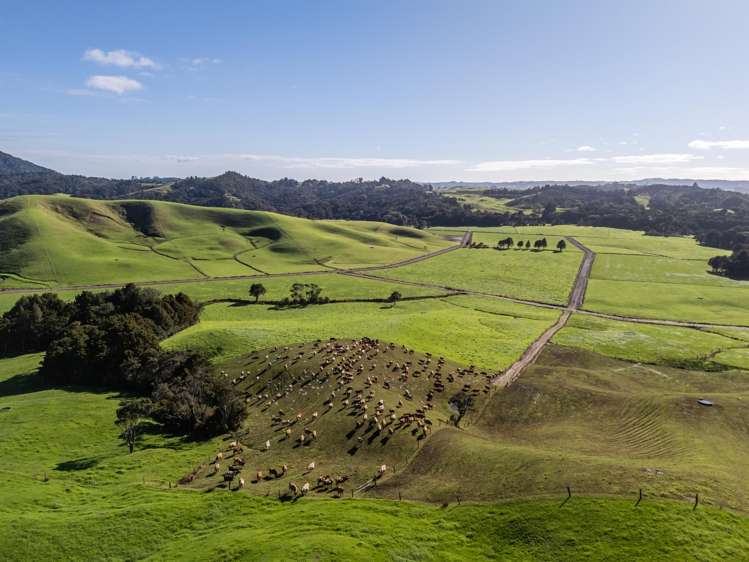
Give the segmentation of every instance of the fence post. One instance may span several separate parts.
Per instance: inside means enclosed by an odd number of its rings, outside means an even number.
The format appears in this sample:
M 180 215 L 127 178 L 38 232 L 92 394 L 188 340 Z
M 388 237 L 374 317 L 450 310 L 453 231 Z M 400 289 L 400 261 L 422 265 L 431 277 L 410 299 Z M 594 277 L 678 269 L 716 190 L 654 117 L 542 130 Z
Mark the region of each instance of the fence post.
M 695 500 L 693 508 L 693 512 L 698 507 L 699 501 L 699 495 L 697 492 L 695 495 Z
M 643 498 L 643 495 L 641 487 L 639 490 L 639 496 L 637 501 L 635 505 L 635 507 L 638 507 L 641 502 Z

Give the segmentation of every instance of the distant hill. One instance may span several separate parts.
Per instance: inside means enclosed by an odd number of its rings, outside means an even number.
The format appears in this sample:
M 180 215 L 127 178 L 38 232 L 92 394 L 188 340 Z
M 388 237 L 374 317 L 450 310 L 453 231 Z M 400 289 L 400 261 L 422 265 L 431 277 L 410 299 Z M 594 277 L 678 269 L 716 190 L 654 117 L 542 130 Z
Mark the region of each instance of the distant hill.
M 691 186 L 695 184 L 702 188 L 711 189 L 717 188 L 726 190 L 749 193 L 749 181 L 729 180 L 693 179 L 685 178 L 645 178 L 645 179 L 622 182 L 598 181 L 557 181 L 553 180 L 537 181 L 476 182 L 464 182 L 456 181 L 434 182 L 430 183 L 436 190 L 449 190 L 462 189 L 471 190 L 494 189 L 504 189 L 521 190 L 547 186 L 582 186 L 604 188 L 619 188 L 633 186 L 637 187 L 663 185 L 672 186 Z
M 57 173 L 52 170 L 35 164 L 31 162 L 21 159 L 0 151 L 0 176 L 45 173 Z

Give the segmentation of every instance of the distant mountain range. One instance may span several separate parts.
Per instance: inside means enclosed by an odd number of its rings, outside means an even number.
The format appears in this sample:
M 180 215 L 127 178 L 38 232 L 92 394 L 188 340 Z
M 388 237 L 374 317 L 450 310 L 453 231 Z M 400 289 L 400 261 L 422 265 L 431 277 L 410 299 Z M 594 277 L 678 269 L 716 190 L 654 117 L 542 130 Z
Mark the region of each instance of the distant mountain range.
M 681 186 L 689 186 L 696 184 L 700 187 L 708 189 L 716 188 L 725 190 L 749 193 L 749 181 L 733 180 L 718 180 L 687 178 L 646 178 L 638 180 L 613 182 L 609 181 L 559 181 L 553 180 L 489 182 L 465 182 L 457 181 L 429 182 L 434 188 L 440 190 L 466 188 L 464 189 L 499 189 L 522 190 L 550 185 L 555 186 L 570 185 L 568 186 L 609 187 L 636 186 L 638 187 L 656 185 Z

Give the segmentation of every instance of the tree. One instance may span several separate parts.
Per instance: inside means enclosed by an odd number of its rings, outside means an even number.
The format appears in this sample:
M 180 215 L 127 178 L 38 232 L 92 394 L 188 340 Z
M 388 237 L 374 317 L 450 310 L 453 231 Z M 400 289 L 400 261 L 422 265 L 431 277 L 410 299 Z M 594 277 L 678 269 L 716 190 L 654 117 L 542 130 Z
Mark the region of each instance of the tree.
M 521 240 L 520 239 L 517 243 L 517 247 L 520 249 L 522 249 L 524 245 L 523 241 Z
M 459 423 L 472 407 L 474 403 L 474 399 L 472 395 L 464 392 L 459 392 L 450 399 L 449 404 L 457 411 L 457 415 L 452 416 L 456 427 L 459 427 Z
M 312 283 L 313 284 L 305 284 L 305 303 L 316 304 L 321 303 L 321 294 L 322 288 L 316 284 Z
M 566 248 L 566 244 L 565 240 L 561 239 L 560 239 L 556 246 L 557 250 L 560 252 L 564 251 Z
M 393 291 L 387 300 L 394 305 L 403 298 L 401 293 L 397 291 Z
M 258 283 L 254 283 L 250 286 L 249 293 L 250 295 L 255 298 L 255 302 L 257 303 L 262 295 L 266 294 L 267 291 L 263 284 Z
M 150 402 L 146 399 L 136 399 L 124 402 L 122 406 L 116 412 L 117 417 L 116 423 L 121 429 L 120 437 L 127 444 L 130 454 L 132 454 L 135 446 L 141 435 L 143 418 L 148 416 L 150 408 Z
M 529 240 L 525 242 L 525 249 L 530 249 L 531 247 L 531 243 Z

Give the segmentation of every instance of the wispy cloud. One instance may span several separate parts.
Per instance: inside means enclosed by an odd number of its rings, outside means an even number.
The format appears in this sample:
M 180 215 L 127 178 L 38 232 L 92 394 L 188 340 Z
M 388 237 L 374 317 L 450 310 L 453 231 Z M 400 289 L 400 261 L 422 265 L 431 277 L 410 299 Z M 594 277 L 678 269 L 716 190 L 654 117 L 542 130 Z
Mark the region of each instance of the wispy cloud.
M 122 68 L 145 69 L 156 69 L 160 66 L 154 60 L 134 52 L 121 49 L 109 51 L 105 51 L 97 48 L 86 50 L 83 57 L 84 60 L 93 62 L 105 66 L 114 66 Z
M 461 164 L 460 160 L 427 160 L 400 158 L 360 158 L 338 157 L 301 157 L 265 154 L 241 153 L 232 153 L 228 154 L 198 155 L 167 155 L 166 158 L 180 163 L 202 161 L 248 161 L 273 164 L 289 169 L 401 169 L 416 168 L 428 166 L 445 166 Z
M 662 164 L 685 163 L 697 160 L 702 160 L 704 157 L 688 154 L 659 153 L 657 154 L 646 154 L 626 156 L 615 156 L 610 159 L 617 164 Z
M 223 60 L 221 58 L 201 56 L 203 57 L 184 57 L 179 59 L 183 66 L 188 70 L 199 70 L 214 65 L 222 64 Z
M 96 75 L 90 77 L 85 84 L 90 88 L 110 92 L 120 95 L 128 92 L 141 90 L 143 87 L 141 83 L 136 80 L 124 76 L 106 75 Z M 79 93 L 73 95 L 81 95 Z
M 716 141 L 694 140 L 689 143 L 689 148 L 700 150 L 710 150 L 714 148 L 721 149 L 749 149 L 749 140 L 736 140 Z
M 584 145 L 577 147 L 576 151 L 581 152 L 595 152 L 597 149 L 595 147 L 588 145 Z
M 194 162 L 200 160 L 200 158 L 196 156 L 171 155 L 166 155 L 166 159 L 178 162 L 179 163 L 185 163 Z
M 265 161 L 279 163 L 289 168 L 338 169 L 374 168 L 399 169 L 415 168 L 425 166 L 442 166 L 460 164 L 459 160 L 427 160 L 396 158 L 359 158 L 337 157 L 294 157 L 275 155 L 251 154 L 240 154 L 235 156 L 242 160 Z
M 577 158 L 575 159 L 550 159 L 528 160 L 512 160 L 490 161 L 480 162 L 465 170 L 471 172 L 502 172 L 522 170 L 541 169 L 545 169 L 561 167 L 586 166 L 594 163 L 593 159 L 585 158 Z

